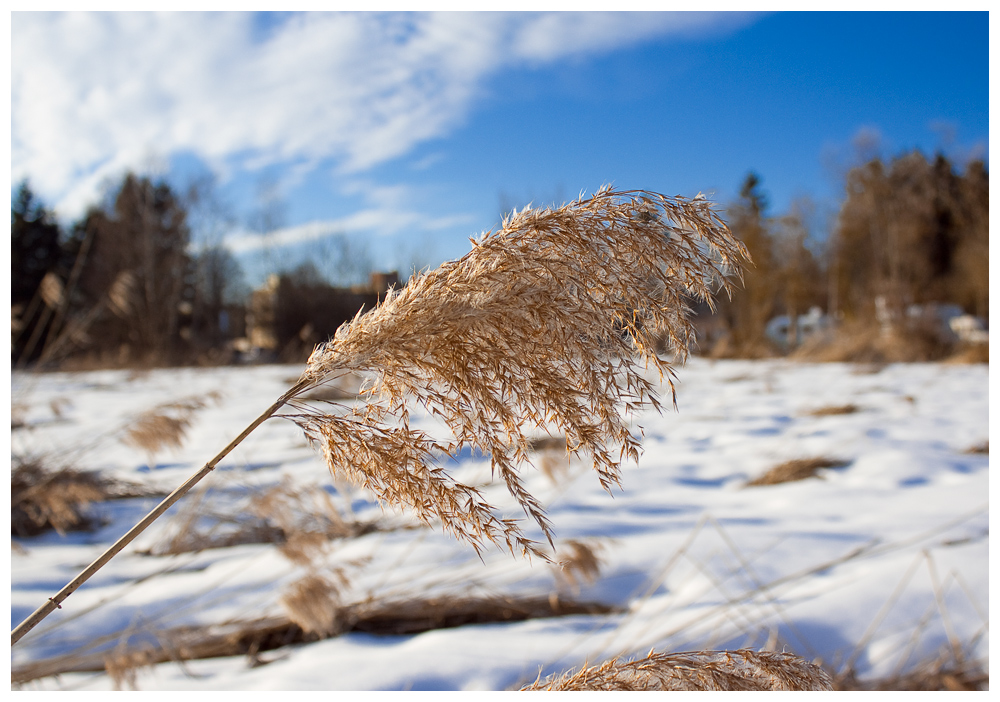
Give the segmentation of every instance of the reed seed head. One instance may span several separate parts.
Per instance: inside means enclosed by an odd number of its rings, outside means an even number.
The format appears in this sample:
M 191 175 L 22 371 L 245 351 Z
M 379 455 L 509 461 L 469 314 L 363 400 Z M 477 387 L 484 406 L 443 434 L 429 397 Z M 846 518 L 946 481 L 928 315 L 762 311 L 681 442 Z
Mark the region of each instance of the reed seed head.
M 453 480 L 433 459 L 469 447 L 491 457 L 493 473 L 552 544 L 552 532 L 541 505 L 526 489 L 518 468 L 530 461 L 528 431 L 535 429 L 564 434 L 569 454 L 591 461 L 605 490 L 619 484 L 621 461 L 638 459 L 640 441 L 629 429 L 629 415 L 644 408 L 660 409 L 660 400 L 644 369 L 652 365 L 673 387 L 671 366 L 655 352 L 664 340 L 677 358 L 685 358 L 696 334 L 688 316 L 690 299 L 712 302 L 716 288 L 730 289 L 730 278 L 749 260 L 746 251 L 705 199 L 670 198 L 646 191 L 616 192 L 607 188 L 556 209 L 526 209 L 507 218 L 500 230 L 483 234 L 466 256 L 414 277 L 403 290 L 390 292 L 377 309 L 342 326 L 331 340 L 316 347 L 288 404 L 303 411 L 289 416 L 321 449 L 332 471 L 352 477 L 386 504 L 411 507 L 424 522 L 439 521 L 448 531 L 480 548 L 486 541 L 546 558 L 524 535 L 517 520 L 498 518 L 477 490 Z M 368 375 L 367 404 L 339 413 L 319 412 L 296 399 L 348 372 Z M 452 438 L 439 442 L 409 427 L 409 409 L 414 402 L 444 421 Z
M 522 690 L 569 691 L 644 691 L 661 690 L 684 691 L 767 691 L 776 690 L 819 691 L 832 689 L 832 679 L 823 669 L 791 653 L 742 650 L 732 651 L 704 651 L 670 654 L 651 652 L 643 659 L 632 661 L 611 660 L 597 666 L 584 666 L 579 671 L 536 682 Z

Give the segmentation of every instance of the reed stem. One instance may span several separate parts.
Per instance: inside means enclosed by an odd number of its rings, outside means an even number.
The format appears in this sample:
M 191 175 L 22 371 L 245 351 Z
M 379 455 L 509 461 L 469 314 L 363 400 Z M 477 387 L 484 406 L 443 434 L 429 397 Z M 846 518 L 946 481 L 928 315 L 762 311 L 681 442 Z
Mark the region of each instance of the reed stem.
M 307 383 L 299 381 L 247 427 L 216 456 L 171 493 L 156 507 L 54 596 L 50 598 L 11 632 L 11 646 L 15 644 L 52 612 L 61 607 L 61 603 L 121 551 L 142 532 L 208 474 L 234 449 L 261 424 L 272 416 L 293 397 L 306 387 Z

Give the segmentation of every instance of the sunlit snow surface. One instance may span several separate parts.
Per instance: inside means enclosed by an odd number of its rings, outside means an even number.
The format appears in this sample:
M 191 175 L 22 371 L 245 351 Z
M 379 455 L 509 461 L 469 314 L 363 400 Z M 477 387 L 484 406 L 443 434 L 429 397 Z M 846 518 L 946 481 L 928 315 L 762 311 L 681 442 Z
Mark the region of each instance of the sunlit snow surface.
M 409 636 L 356 634 L 265 652 L 266 665 L 250 667 L 246 656 L 168 663 L 138 672 L 139 689 L 314 689 L 318 690 L 505 689 L 619 653 L 772 646 L 824 661 L 834 672 L 850 665 L 863 677 L 886 676 L 949 648 L 949 635 L 973 658 L 988 658 L 988 454 L 967 452 L 988 439 L 988 366 L 932 364 L 865 366 L 695 359 L 678 369 L 678 410 L 635 417 L 635 431 L 644 433 L 644 454 L 624 470 L 621 492 L 605 493 L 588 467 L 575 461 L 560 484 L 528 467 L 527 487 L 546 504 L 559 545 L 571 539 L 595 546 L 603 564 L 599 580 L 574 587 L 557 583 L 552 566 L 489 550 L 481 562 L 472 549 L 435 530 L 397 529 L 335 543 L 329 565 L 342 565 L 350 581 L 347 602 L 433 595 L 548 594 L 619 605 L 623 613 L 458 627 Z M 12 430 L 12 452 L 44 455 L 48 463 L 102 471 L 170 491 L 222 448 L 288 387 L 302 367 L 259 367 L 13 376 L 12 407 L 28 428 Z M 114 643 L 123 632 L 158 632 L 175 627 L 281 614 L 281 591 L 304 574 L 272 545 L 245 545 L 166 557 L 143 555 L 176 530 L 184 499 L 12 649 L 12 665 Z M 241 510 L 249 493 L 285 480 L 326 485 L 339 504 L 350 502 L 356 517 L 406 522 L 406 516 L 370 504 L 364 493 L 336 494 L 328 471 L 292 423 L 277 418 L 261 426 L 206 479 L 214 509 Z M 157 502 L 152 498 L 98 504 L 94 511 L 108 523 L 96 532 L 17 539 L 11 557 L 11 627 L 49 598 Z M 196 414 L 183 448 L 150 455 L 120 442 L 123 426 L 154 405 L 211 394 L 219 396 Z M 847 466 L 820 471 L 819 477 L 779 485 L 745 488 L 745 483 L 785 460 L 816 457 L 841 459 Z M 76 673 L 26 683 L 24 689 L 109 689 L 114 685 L 106 674 Z M 474 456 L 449 465 L 459 479 L 475 485 L 489 480 L 489 462 Z M 518 517 L 502 486 L 483 490 L 489 502 Z M 853 404 L 857 412 L 815 417 L 813 410 Z M 413 427 L 439 431 L 415 409 Z

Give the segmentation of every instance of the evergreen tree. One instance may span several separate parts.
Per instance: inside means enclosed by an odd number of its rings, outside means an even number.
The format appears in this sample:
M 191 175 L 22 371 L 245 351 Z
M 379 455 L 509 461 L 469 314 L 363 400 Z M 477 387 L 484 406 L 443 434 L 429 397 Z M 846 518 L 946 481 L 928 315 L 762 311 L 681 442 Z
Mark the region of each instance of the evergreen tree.
M 36 358 L 42 350 L 41 342 L 46 335 L 56 309 L 62 301 L 62 283 L 66 280 L 60 228 L 49 211 L 36 198 L 27 181 L 22 181 L 13 202 L 11 220 L 12 288 L 11 292 L 12 314 L 12 362 L 22 358 L 26 361 Z

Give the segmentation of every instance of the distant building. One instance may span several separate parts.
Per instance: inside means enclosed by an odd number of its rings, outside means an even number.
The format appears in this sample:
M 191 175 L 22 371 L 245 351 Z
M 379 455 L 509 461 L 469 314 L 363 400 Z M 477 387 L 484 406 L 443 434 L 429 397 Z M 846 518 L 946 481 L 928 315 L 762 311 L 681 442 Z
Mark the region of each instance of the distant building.
M 791 339 L 791 319 L 786 315 L 778 316 L 770 320 L 766 327 L 766 336 L 782 348 L 796 347 L 802 344 L 807 339 L 825 331 L 833 326 L 832 319 L 818 307 L 814 306 L 805 314 L 798 316 L 794 339 Z
M 237 344 L 237 348 L 250 358 L 271 358 L 296 359 L 315 344 L 331 337 L 340 325 L 354 318 L 359 310 L 368 311 L 376 307 L 389 289 L 399 285 L 398 271 L 371 273 L 368 284 L 349 288 L 341 288 L 314 282 L 301 282 L 290 276 L 270 275 L 264 285 L 252 293 L 246 320 L 246 337 Z

